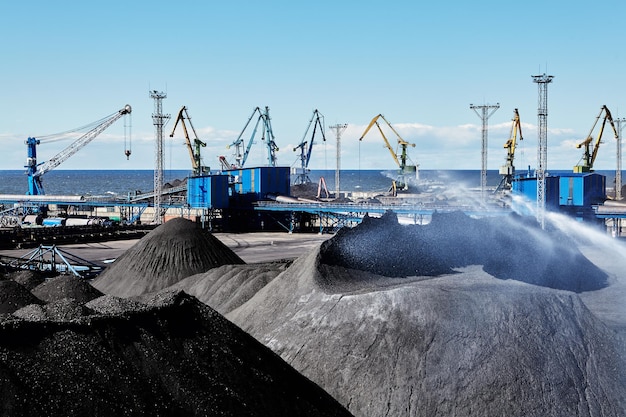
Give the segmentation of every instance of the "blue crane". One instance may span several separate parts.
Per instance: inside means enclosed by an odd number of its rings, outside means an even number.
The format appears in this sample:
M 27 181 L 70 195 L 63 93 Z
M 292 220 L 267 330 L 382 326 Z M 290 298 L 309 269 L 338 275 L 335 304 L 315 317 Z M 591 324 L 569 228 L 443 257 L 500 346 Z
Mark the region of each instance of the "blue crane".
M 27 146 L 27 159 L 26 164 L 29 188 L 28 195 L 45 195 L 41 177 L 47 172 L 54 169 L 85 146 L 112 124 L 124 115 L 130 114 L 132 110 L 130 105 L 126 105 L 125 107 L 113 114 L 82 128 L 70 132 L 66 132 L 56 135 L 51 135 L 38 139 L 34 137 L 29 137 L 25 142 Z M 37 147 L 42 140 L 49 139 L 70 133 L 90 126 L 90 130 L 66 148 L 44 163 L 37 163 Z M 125 151 L 128 158 L 130 151 Z
M 308 124 L 300 144 L 293 149 L 294 152 L 300 149 L 300 162 L 301 166 L 295 171 L 296 175 L 294 181 L 294 185 L 310 183 L 311 181 L 308 175 L 310 171 L 308 167 L 314 143 L 314 140 L 318 127 L 321 133 L 323 141 L 327 140 L 325 139 L 323 115 L 316 109 L 313 114 Z M 307 135 L 313 123 L 313 131 L 310 140 L 307 140 Z
M 275 138 L 273 132 L 269 115 L 269 107 L 266 106 L 264 112 L 258 107 L 255 108 L 237 139 L 233 143 L 228 146 L 229 150 L 232 146 L 235 146 L 235 161 L 234 168 L 243 168 L 245 164 L 251 148 L 260 123 L 263 122 L 263 127 L 262 140 L 266 142 L 268 153 L 268 166 L 276 167 L 276 153 L 279 149 L 275 142 Z M 255 114 L 259 114 L 251 136 L 244 150 L 244 143 L 243 136 Z

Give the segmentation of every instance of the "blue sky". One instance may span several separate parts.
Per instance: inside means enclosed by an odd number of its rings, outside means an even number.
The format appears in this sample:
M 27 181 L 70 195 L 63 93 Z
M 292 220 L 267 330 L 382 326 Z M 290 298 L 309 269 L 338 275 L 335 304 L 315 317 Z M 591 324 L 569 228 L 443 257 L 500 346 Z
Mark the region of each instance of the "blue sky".
M 38 1 L 2 3 L 0 17 L 0 52 L 3 56 L 0 83 L 0 141 L 3 151 L 0 169 L 22 169 L 26 156 L 25 138 L 70 130 L 97 120 L 130 104 L 132 108 L 132 157 L 124 157 L 124 121 L 118 121 L 57 169 L 150 169 L 154 168 L 155 132 L 151 116 L 155 108 L 149 90 L 165 91 L 162 109 L 173 117 L 164 129 L 165 169 L 189 169 L 190 161 L 180 128 L 172 140 L 169 136 L 178 110 L 185 104 L 200 139 L 208 143 L 202 153 L 204 164 L 217 169 L 220 154 L 232 159 L 233 149 L 226 149 L 240 133 L 255 107 L 269 106 L 280 166 L 296 165 L 299 157 L 292 149 L 299 144 L 315 108 L 325 116 L 327 142 L 317 137 L 309 169 L 335 169 L 336 139 L 328 127 L 339 122 L 348 124 L 341 143 L 343 169 L 390 169 L 396 166 L 379 133 L 372 129 L 361 143 L 358 139 L 374 116 L 381 112 L 407 142 L 415 143 L 408 156 L 423 169 L 481 169 L 481 120 L 469 106 L 499 103 L 500 107 L 489 119 L 488 169 L 497 169 L 505 160 L 504 144 L 508 138 L 514 109 L 519 108 L 524 137 L 516 156 L 517 170 L 536 165 L 538 88 L 530 76 L 545 73 L 555 76 L 548 89 L 548 169 L 571 169 L 583 154 L 575 145 L 587 136 L 603 104 L 611 110 L 615 119 L 626 115 L 626 59 L 624 21 L 626 2 L 609 0 L 594 7 L 591 2 L 529 1 L 522 2 L 331 1 L 301 2 L 268 0 L 264 2 L 243 1 L 131 2 Z M 615 170 L 616 148 L 611 129 L 607 130 L 594 168 Z M 73 142 L 68 140 L 38 146 L 39 163 L 47 160 Z M 246 166 L 266 165 L 267 150 L 259 139 L 252 147 Z M 387 131 L 388 138 L 395 146 L 395 136 Z M 251 136 L 252 128 L 243 133 L 246 140 Z

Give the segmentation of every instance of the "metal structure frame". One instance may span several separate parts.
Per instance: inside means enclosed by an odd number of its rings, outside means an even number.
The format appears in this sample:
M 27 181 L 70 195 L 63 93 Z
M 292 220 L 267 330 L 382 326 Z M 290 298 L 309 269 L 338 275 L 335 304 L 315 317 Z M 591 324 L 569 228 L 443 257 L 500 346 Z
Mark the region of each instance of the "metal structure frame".
M 336 124 L 330 127 L 335 133 L 337 143 L 336 148 L 336 160 L 335 185 L 335 199 L 339 198 L 340 194 L 340 180 L 341 158 L 341 136 L 347 127 L 347 124 Z
M 161 209 L 161 194 L 163 186 L 163 128 L 170 116 L 169 114 L 162 114 L 162 100 L 168 96 L 164 93 L 153 90 L 150 92 L 150 96 L 154 101 L 154 113 L 152 114 L 153 122 L 155 129 L 155 141 L 156 139 L 155 152 L 154 181 L 154 204 L 155 212 L 153 220 L 155 224 L 161 224 L 163 220 L 163 213 Z
M 486 199 L 487 177 L 487 160 L 488 138 L 488 120 L 500 106 L 498 102 L 496 105 L 476 105 L 470 104 L 470 109 L 473 109 L 482 121 L 482 126 L 481 130 L 482 134 L 481 163 L 481 197 L 484 204 Z
M 540 75 L 532 76 L 533 80 L 538 86 L 538 137 L 537 160 L 536 181 L 537 179 L 537 219 L 542 229 L 545 229 L 546 194 L 545 196 L 547 164 L 547 127 L 548 105 L 548 84 L 551 83 L 554 77 L 545 73 Z
M 10 262 L 9 266 L 22 269 L 39 269 L 37 270 L 65 273 L 69 272 L 77 277 L 83 277 L 101 272 L 103 268 L 99 265 L 79 257 L 59 248 L 55 245 L 50 246 L 44 245 L 40 245 L 39 247 L 27 253 L 21 257 Z
M 621 200 L 622 198 L 621 190 L 622 186 L 622 177 L 621 173 L 622 169 L 622 133 L 623 129 L 626 125 L 626 118 L 620 118 L 613 120 L 616 126 L 616 130 L 618 134 L 616 142 L 616 164 L 615 187 L 615 200 Z

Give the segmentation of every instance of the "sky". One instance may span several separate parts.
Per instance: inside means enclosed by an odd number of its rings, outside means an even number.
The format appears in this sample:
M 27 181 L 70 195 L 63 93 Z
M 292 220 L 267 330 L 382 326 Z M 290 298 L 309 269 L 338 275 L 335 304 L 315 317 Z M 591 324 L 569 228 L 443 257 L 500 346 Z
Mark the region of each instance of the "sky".
M 548 170 L 569 170 L 581 160 L 582 150 L 575 147 L 590 134 L 597 139 L 600 124 L 591 129 L 605 104 L 617 121 L 626 115 L 626 58 L 625 1 L 609 0 L 602 3 L 528 0 L 524 2 L 480 1 L 314 1 L 134 1 L 121 3 L 73 1 L 37 1 L 2 2 L 0 16 L 0 118 L 1 170 L 23 169 L 27 157 L 25 139 L 70 131 L 113 114 L 128 104 L 133 108 L 130 120 L 120 119 L 56 169 L 155 169 L 157 135 L 152 117 L 156 107 L 149 91 L 163 92 L 162 110 L 171 116 L 163 129 L 163 169 L 192 169 L 181 126 L 170 137 L 179 108 L 186 106 L 198 138 L 208 145 L 202 149 L 203 164 L 219 170 L 218 156 L 234 161 L 232 143 L 241 137 L 247 145 L 257 118 L 254 109 L 268 106 L 279 166 L 300 166 L 299 153 L 293 150 L 304 140 L 311 140 L 312 128 L 305 134 L 315 109 L 324 116 L 326 142 L 317 132 L 308 169 L 336 169 L 337 138 L 330 126 L 347 123 L 340 140 L 341 169 L 395 169 L 396 135 L 382 125 L 393 150 L 388 150 L 380 133 L 373 128 L 359 141 L 369 122 L 382 113 L 403 140 L 416 145 L 408 150 L 410 162 L 425 170 L 482 168 L 482 119 L 469 105 L 499 105 L 488 119 L 487 169 L 498 169 L 504 162 L 515 108 L 519 110 L 523 137 L 517 148 L 515 163 L 517 170 L 537 167 L 538 86 L 531 76 L 545 74 L 555 76 L 548 86 Z M 606 127 L 594 169 L 615 170 L 618 148 L 610 125 Z M 58 141 L 38 145 L 38 162 L 44 162 L 77 140 L 75 134 Z M 267 147 L 258 130 L 245 166 L 267 166 Z M 127 160 L 124 152 L 127 148 L 133 152 Z

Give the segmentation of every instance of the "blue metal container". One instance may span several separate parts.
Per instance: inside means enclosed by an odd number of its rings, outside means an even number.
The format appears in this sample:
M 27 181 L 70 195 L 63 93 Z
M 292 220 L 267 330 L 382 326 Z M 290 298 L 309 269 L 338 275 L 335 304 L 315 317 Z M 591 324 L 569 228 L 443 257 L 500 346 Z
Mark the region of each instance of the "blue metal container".
M 562 206 L 569 206 L 590 207 L 595 204 L 602 204 L 606 199 L 606 176 L 595 173 L 566 173 L 560 175 L 559 184 L 559 204 Z
M 512 182 L 512 195 L 522 196 L 527 203 L 535 205 L 537 201 L 537 181 L 536 177 L 521 176 L 515 178 Z M 554 211 L 559 209 L 559 177 L 553 176 L 547 176 L 545 179 L 545 187 L 546 209 Z M 514 208 L 519 212 L 523 214 L 530 215 L 529 210 L 521 204 L 514 204 Z
M 193 208 L 199 208 L 220 209 L 227 208 L 229 204 L 228 191 L 228 175 L 208 175 L 206 176 L 196 176 L 187 178 L 187 203 Z
M 269 194 L 286 196 L 290 195 L 290 167 L 257 167 L 253 168 L 246 168 L 235 170 L 227 171 L 234 179 L 234 193 L 246 197 L 246 200 L 255 201 L 266 199 Z

